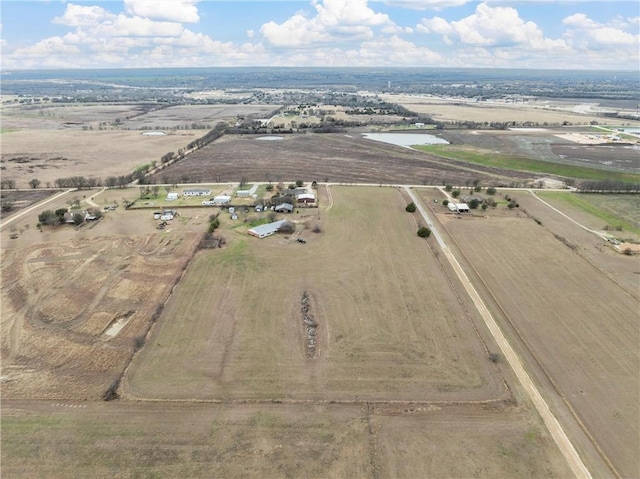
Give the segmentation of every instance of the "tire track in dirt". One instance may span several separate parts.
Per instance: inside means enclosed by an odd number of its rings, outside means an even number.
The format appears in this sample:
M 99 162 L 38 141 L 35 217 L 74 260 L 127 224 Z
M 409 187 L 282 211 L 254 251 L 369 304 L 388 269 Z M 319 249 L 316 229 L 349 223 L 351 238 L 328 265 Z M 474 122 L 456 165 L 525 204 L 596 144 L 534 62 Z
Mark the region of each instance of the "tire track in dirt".
M 592 477 L 564 430 L 552 412 L 524 367 L 523 363 L 505 336 L 477 291 L 453 254 L 435 228 L 429 216 L 414 192 L 410 188 L 404 187 L 416 205 L 421 215 L 429 225 L 442 249 L 443 253 L 453 268 L 467 293 L 475 305 L 497 344 L 547 428 L 575 476 L 579 478 L 588 478 Z

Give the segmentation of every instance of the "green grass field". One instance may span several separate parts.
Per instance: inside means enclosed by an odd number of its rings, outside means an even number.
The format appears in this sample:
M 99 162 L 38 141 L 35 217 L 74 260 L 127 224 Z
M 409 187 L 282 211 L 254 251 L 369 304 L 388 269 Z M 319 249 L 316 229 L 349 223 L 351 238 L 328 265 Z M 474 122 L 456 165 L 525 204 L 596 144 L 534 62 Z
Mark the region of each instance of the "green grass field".
M 640 195 L 614 195 L 592 194 L 582 194 L 567 192 L 546 192 L 542 191 L 537 193 L 543 200 L 556 201 L 584 212 L 603 222 L 602 226 L 607 225 L 614 227 L 622 227 L 623 231 L 630 232 L 640 235 L 640 224 L 639 220 L 640 206 Z
M 506 155 L 466 147 L 446 145 L 416 145 L 412 148 L 443 157 L 501 169 L 525 171 L 535 173 L 543 173 L 556 175 L 569 178 L 588 180 L 598 180 L 607 179 L 635 183 L 640 182 L 640 174 L 627 173 L 551 162 L 532 159 L 531 158 Z

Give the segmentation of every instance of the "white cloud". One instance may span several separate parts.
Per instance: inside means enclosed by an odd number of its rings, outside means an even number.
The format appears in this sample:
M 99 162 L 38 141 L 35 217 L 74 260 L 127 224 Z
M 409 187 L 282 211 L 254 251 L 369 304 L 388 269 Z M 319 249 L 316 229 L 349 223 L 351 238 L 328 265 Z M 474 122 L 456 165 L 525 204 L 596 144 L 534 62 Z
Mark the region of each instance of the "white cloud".
M 367 6 L 367 0 L 313 0 L 316 16 L 308 17 L 305 12 L 298 12 L 281 24 L 272 21 L 262 25 L 260 32 L 268 43 L 279 47 L 293 47 L 346 40 L 361 40 L 374 37 L 372 27 L 388 27 L 393 25 L 387 15 L 375 12 Z
M 199 23 L 199 17 L 198 10 L 196 5 L 199 0 L 124 0 L 125 12 L 135 16 L 153 19 L 165 20 L 182 23 Z
M 93 35 L 109 37 L 116 37 L 120 36 L 125 37 L 131 36 L 136 37 L 173 37 L 181 35 L 184 29 L 180 23 L 170 22 L 161 22 L 139 17 L 131 17 L 121 14 L 116 17 L 115 21 L 107 22 L 95 27 L 91 32 Z
M 416 10 L 434 10 L 438 11 L 447 8 L 461 6 L 471 2 L 473 0 L 383 0 L 383 3 L 392 6 Z
M 640 35 L 636 33 L 631 33 L 624 29 L 631 29 L 636 32 L 638 28 L 638 17 L 633 17 L 625 19 L 618 17 L 614 18 L 606 24 L 596 22 L 583 13 L 577 13 L 563 19 L 562 23 L 569 28 L 564 36 L 574 44 L 589 49 L 605 49 L 612 46 L 627 46 L 631 48 L 635 48 L 635 58 L 637 63 L 640 44 Z M 622 54 L 618 50 L 616 54 Z
M 481 3 L 476 8 L 475 13 L 459 20 L 450 22 L 440 17 L 424 18 L 417 27 L 418 32 L 439 34 L 445 36 L 445 41 L 450 43 L 457 42 L 466 45 L 490 47 L 523 46 L 536 49 L 558 48 L 563 49 L 568 47 L 562 39 L 554 40 L 545 38 L 541 29 L 533 22 L 523 20 L 516 9 L 511 7 L 492 7 L 485 3 Z
M 53 23 L 76 27 L 89 26 L 93 26 L 105 21 L 111 20 L 116 17 L 115 15 L 98 6 L 86 6 L 71 4 L 67 4 L 65 12 L 62 17 L 56 17 L 53 19 Z

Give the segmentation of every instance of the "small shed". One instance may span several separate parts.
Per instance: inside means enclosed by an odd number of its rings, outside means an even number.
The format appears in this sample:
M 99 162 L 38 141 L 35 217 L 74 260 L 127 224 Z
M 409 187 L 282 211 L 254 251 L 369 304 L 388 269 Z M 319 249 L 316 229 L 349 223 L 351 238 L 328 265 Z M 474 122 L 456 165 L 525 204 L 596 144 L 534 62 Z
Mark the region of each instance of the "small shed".
M 177 200 L 179 196 L 180 195 L 176 192 L 171 192 L 167 194 L 166 200 L 169 201 Z

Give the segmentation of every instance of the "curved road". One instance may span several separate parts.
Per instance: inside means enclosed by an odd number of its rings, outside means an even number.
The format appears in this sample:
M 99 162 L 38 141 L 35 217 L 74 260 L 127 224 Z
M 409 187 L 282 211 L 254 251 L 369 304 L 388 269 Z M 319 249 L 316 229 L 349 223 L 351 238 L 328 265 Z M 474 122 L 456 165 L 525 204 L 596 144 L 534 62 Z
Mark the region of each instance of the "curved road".
M 433 222 L 417 196 L 408 186 L 404 189 L 416 205 L 418 210 L 432 232 L 443 252 L 483 319 L 505 358 L 513 370 L 566 460 L 577 478 L 591 478 L 591 475 L 563 429 L 555 417 L 524 367 L 521 360 L 510 344 L 459 263 L 434 226 Z

